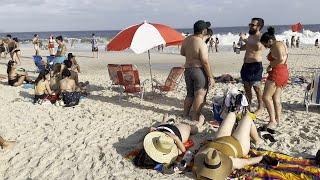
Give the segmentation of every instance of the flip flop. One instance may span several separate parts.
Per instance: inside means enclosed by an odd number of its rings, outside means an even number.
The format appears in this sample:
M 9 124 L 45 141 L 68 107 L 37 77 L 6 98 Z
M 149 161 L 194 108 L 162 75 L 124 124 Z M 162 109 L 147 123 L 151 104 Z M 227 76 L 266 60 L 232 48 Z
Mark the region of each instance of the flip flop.
M 260 163 L 265 164 L 271 166 L 278 166 L 279 165 L 279 161 L 278 160 L 267 155 L 263 156 L 263 158 L 260 162 Z
M 265 139 L 267 139 L 271 142 L 276 142 L 276 141 L 272 135 L 270 134 L 265 134 L 261 136 Z
M 261 131 L 265 131 L 271 134 L 276 134 L 276 131 L 273 129 L 269 128 L 266 126 L 261 126 L 263 127 L 259 127 L 257 130 L 261 132 Z

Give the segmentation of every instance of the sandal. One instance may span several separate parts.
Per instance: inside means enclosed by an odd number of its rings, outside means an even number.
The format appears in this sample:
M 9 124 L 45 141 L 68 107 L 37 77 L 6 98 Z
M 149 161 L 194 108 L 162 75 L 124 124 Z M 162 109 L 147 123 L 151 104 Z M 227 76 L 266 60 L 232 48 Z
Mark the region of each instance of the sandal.
M 276 141 L 272 135 L 270 134 L 265 134 L 261 136 L 265 139 L 267 139 L 271 142 L 276 142 Z
M 259 127 L 257 130 L 261 132 L 261 131 L 265 131 L 271 134 L 276 134 L 276 131 L 273 129 L 269 128 L 266 126 L 261 126 L 263 127 Z

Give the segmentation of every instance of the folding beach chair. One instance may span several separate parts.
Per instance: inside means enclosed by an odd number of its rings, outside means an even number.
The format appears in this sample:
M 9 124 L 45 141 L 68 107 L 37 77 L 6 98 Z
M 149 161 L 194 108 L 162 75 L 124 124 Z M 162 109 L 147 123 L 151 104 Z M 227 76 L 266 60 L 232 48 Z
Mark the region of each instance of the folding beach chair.
M 320 72 L 316 72 L 314 75 L 314 79 L 312 83 L 308 85 L 307 89 L 306 87 L 304 102 L 306 106 L 306 111 L 308 112 L 310 104 L 311 105 L 320 106 Z
M 116 86 L 120 85 L 119 82 L 118 74 L 117 73 L 118 71 L 127 70 L 131 70 L 135 69 L 132 64 L 108 64 L 108 69 L 109 77 L 112 83 L 110 87 L 109 86 L 110 90 L 112 86 Z
M 119 83 L 122 87 L 123 85 L 123 91 L 122 89 L 119 99 L 120 101 L 124 93 L 129 94 L 139 94 L 142 101 L 143 97 L 145 88 L 144 89 L 145 84 L 148 80 L 148 79 L 144 81 L 141 83 L 140 81 L 139 74 L 138 70 L 126 70 L 122 71 L 118 71 L 117 74 L 119 79 Z
M 47 56 L 47 61 L 48 67 L 51 71 L 53 69 L 55 57 L 54 55 L 49 55 L 51 56 Z
M 152 80 L 157 84 L 153 86 L 157 89 L 162 93 L 167 93 L 176 89 L 180 82 L 182 78 L 185 68 L 183 67 L 173 67 L 170 72 L 164 84 L 162 84 L 158 81 L 154 79 Z
M 41 56 L 33 56 L 33 59 L 35 64 L 37 68 L 37 72 L 40 72 L 46 69 L 46 65 L 44 61 L 43 61 Z

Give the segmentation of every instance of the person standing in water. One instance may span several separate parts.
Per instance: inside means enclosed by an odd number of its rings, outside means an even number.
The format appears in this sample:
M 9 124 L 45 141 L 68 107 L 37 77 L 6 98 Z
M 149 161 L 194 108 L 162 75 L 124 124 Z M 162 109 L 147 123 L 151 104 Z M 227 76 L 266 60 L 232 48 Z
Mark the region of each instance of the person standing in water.
M 256 94 L 258 102 L 258 108 L 255 112 L 257 115 L 263 112 L 263 108 L 262 91 L 261 87 L 261 83 L 263 71 L 262 60 L 262 54 L 265 49 L 263 45 L 260 43 L 261 31 L 264 26 L 264 20 L 261 18 L 252 18 L 251 22 L 249 25 L 249 35 L 248 39 L 242 32 L 240 35 L 240 41 L 243 41 L 245 44 L 240 47 L 241 49 L 246 51 L 244 59 L 244 63 L 241 70 L 241 76 L 244 86 L 245 91 L 249 104 L 249 110 L 251 110 L 250 107 L 252 99 L 252 87 Z
M 96 58 L 94 57 L 98 58 L 98 43 L 97 38 L 96 38 L 94 33 L 93 32 L 91 42 L 92 48 L 93 58 Z M 95 55 L 96 53 L 96 57 Z
M 291 48 L 295 48 L 295 37 L 293 35 L 291 38 Z
M 218 51 L 218 46 L 220 42 L 219 41 L 218 37 L 216 37 L 215 44 L 215 49 L 217 53 Z
M 296 44 L 296 48 L 299 48 L 300 46 L 300 37 L 297 37 Z

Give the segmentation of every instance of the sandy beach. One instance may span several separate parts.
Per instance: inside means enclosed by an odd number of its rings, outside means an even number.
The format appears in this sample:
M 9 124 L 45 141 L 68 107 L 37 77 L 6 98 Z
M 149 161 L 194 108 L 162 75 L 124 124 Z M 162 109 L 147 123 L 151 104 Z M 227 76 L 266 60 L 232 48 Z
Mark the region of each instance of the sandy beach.
M 125 156 L 129 152 L 135 149 L 137 143 L 143 139 L 147 128 L 160 121 L 164 112 L 180 121 L 188 121 L 180 117 L 183 110 L 183 100 L 186 94 L 184 81 L 181 82 L 182 87 L 180 91 L 175 91 L 163 96 L 159 94 L 153 94 L 149 84 L 144 101 L 141 102 L 138 96 L 124 97 L 122 101 L 118 101 L 119 93 L 115 88 L 108 88 L 111 84 L 107 69 L 107 63 L 131 63 L 137 65 L 142 81 L 149 78 L 147 54 L 138 55 L 128 52 L 101 52 L 99 59 L 91 58 L 92 54 L 88 52 L 72 52 L 76 55 L 82 71 L 79 75 L 80 81 L 89 81 L 89 96 L 81 101 L 79 105 L 73 108 L 65 108 L 53 105 L 34 105 L 32 101 L 34 90 L 21 87 L 12 87 L 7 85 L 7 80 L 0 80 L 0 99 L 1 103 L 0 114 L 0 135 L 6 139 L 18 141 L 16 145 L 11 151 L 0 150 L 0 179 L 16 180 L 61 179 L 72 179 L 76 180 L 89 179 L 193 179 L 192 173 L 188 173 L 184 175 L 164 175 L 152 170 L 137 169 Z M 300 157 L 309 157 L 315 154 L 320 147 L 320 107 L 311 107 L 308 114 L 303 103 L 305 84 L 289 84 L 285 89 L 282 96 L 283 116 L 275 137 L 278 142 L 265 144 L 265 149 Z M 303 49 L 290 49 L 288 62 L 291 77 L 303 75 L 311 82 L 312 73 L 316 68 L 320 68 L 320 50 L 316 48 L 305 48 Z M 226 72 L 238 78 L 244 54 L 238 55 L 232 52 L 221 52 L 217 53 L 210 53 L 210 60 L 215 77 Z M 151 56 L 155 79 L 164 82 L 172 66 L 179 66 L 184 64 L 184 58 L 177 54 L 169 54 L 152 52 Z M 211 120 L 210 111 L 213 97 L 220 96 L 230 86 L 236 86 L 242 89 L 242 84 L 236 84 L 232 85 L 217 83 L 215 88 L 209 92 L 208 104 L 205 108 L 206 119 Z M 35 68 L 32 58 L 33 49 L 22 49 L 22 67 L 26 69 L 32 78 L 36 79 Z M 207 138 L 209 126 L 206 122 L 206 129 L 201 133 L 191 138 L 197 145 Z M 266 109 L 256 122 L 259 126 L 268 120 L 268 114 Z M 0 61 L 0 74 L 6 75 L 6 61 L 3 57 Z M 48 51 L 42 51 L 40 55 L 46 55 Z M 264 60 L 263 64 L 266 66 L 268 62 Z

